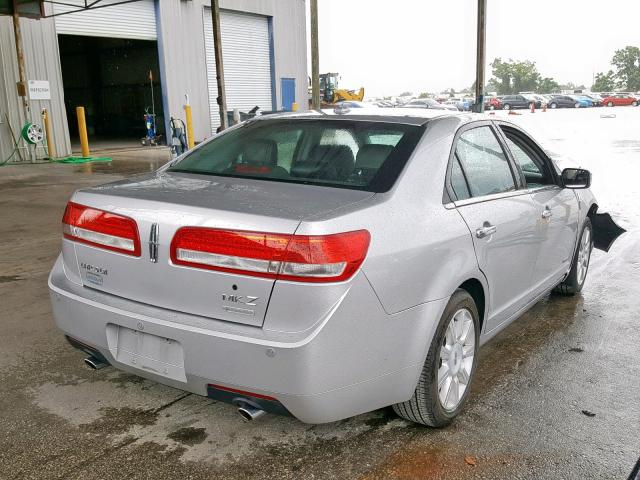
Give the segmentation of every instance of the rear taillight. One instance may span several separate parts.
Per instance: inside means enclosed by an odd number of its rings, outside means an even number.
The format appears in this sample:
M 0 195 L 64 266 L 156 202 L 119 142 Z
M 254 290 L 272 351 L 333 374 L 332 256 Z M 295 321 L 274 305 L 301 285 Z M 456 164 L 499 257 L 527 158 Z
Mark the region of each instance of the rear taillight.
M 370 234 L 365 230 L 330 235 L 314 236 L 279 234 L 259 232 L 224 230 L 199 227 L 183 227 L 176 232 L 171 245 L 171 258 L 174 264 L 253 276 L 303 282 L 335 282 L 347 280 L 356 272 L 364 260 L 369 246 Z
M 138 231 L 136 222 L 131 218 L 75 203 L 68 202 L 62 221 L 64 237 L 74 241 L 117 252 L 135 256 L 141 256 L 141 249 Z

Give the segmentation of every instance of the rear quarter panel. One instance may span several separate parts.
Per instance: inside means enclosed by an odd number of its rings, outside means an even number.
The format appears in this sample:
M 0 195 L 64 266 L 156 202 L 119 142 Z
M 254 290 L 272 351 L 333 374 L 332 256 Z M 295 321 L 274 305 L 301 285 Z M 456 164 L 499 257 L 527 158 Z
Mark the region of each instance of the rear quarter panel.
M 371 242 L 368 254 L 362 268 L 387 313 L 392 314 L 420 304 L 449 297 L 461 283 L 470 278 L 476 278 L 484 284 L 484 278 L 478 268 L 470 232 L 457 210 L 445 207 L 442 202 L 447 165 L 454 133 L 465 120 L 465 116 L 451 116 L 431 121 L 413 155 L 392 190 L 383 194 L 378 194 L 359 209 L 331 218 L 318 217 L 304 220 L 299 226 L 297 234 L 332 233 L 366 228 L 371 234 Z

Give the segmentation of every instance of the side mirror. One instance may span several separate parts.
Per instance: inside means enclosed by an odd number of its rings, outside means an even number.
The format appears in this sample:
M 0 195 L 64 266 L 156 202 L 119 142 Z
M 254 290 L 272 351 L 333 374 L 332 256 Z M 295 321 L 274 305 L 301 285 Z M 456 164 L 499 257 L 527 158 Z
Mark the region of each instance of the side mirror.
M 591 174 L 588 170 L 577 168 L 567 168 L 562 171 L 561 177 L 563 188 L 578 189 L 585 189 L 590 187 L 591 183 Z

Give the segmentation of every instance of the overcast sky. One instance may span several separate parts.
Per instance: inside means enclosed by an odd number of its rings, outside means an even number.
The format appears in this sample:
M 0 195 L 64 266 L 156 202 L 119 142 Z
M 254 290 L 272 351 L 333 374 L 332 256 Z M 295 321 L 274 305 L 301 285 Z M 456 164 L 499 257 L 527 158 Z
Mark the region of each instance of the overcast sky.
M 434 92 L 449 88 L 461 89 L 470 86 L 475 79 L 476 21 L 477 0 L 319 0 L 320 72 L 340 72 L 340 86 L 346 88 L 365 87 L 367 96 L 396 95 L 406 90 L 416 93 L 424 91 Z M 576 0 L 487 0 L 487 64 L 497 57 L 535 61 L 541 74 L 552 77 L 561 83 L 572 82 L 590 87 L 594 72 L 606 71 L 615 50 L 628 45 L 640 46 L 640 0 L 610 0 L 603 2 Z M 491 68 L 487 65 L 487 80 L 491 75 Z

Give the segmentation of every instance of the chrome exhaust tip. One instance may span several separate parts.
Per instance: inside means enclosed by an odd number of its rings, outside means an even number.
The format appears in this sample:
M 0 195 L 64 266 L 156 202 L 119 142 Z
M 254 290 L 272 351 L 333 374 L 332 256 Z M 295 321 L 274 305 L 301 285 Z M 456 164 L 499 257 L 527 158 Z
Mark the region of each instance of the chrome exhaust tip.
M 257 419 L 261 417 L 267 413 L 263 410 L 259 409 L 247 404 L 241 404 L 238 409 L 238 412 L 242 417 L 244 421 L 249 422 Z
M 99 370 L 105 367 L 109 366 L 109 364 L 102 361 L 93 356 L 91 356 L 84 359 L 84 363 L 92 369 L 97 370 Z

